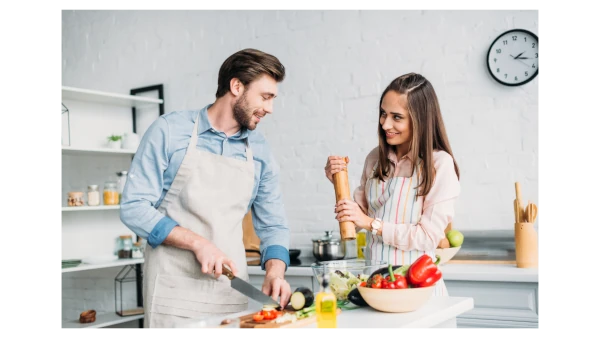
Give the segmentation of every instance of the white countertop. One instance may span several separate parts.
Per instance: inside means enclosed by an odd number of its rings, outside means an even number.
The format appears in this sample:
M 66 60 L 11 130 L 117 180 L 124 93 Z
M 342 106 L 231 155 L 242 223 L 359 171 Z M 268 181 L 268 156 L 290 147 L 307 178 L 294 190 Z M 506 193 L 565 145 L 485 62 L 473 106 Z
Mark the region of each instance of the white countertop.
M 474 303 L 473 298 L 461 297 L 432 297 L 428 302 L 419 309 L 415 311 L 406 313 L 390 313 L 380 312 L 369 307 L 363 307 L 356 309 L 348 310 L 344 310 L 338 315 L 337 324 L 337 328 L 363 328 L 367 327 L 378 328 L 426 328 L 433 327 L 453 319 L 474 308 Z M 239 317 L 259 311 L 262 307 L 260 304 L 250 300 L 248 310 L 219 318 L 218 321 L 226 318 Z M 316 323 L 306 326 L 306 328 L 316 328 Z
M 531 269 L 517 268 L 516 265 L 498 264 L 448 264 L 440 266 L 445 280 L 491 281 L 504 282 L 538 282 L 538 269 Z M 299 276 L 314 277 L 313 272 L 311 267 L 289 267 L 286 272 L 286 276 Z M 248 266 L 248 273 L 251 275 L 263 275 L 266 273 L 261 270 L 260 266 Z

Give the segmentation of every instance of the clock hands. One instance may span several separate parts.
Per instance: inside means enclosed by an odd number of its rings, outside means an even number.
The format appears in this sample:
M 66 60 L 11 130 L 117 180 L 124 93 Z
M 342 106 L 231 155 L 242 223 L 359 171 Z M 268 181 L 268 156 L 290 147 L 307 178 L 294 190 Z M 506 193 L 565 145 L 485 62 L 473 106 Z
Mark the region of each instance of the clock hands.
M 520 56 L 526 52 L 522 52 L 516 56 L 509 55 L 515 59 L 519 59 Z
M 519 54 L 515 56 L 514 56 L 510 54 L 509 55 L 514 58 L 512 59 L 519 60 L 534 59 L 532 58 L 526 57 L 522 57 L 520 56 L 526 52 L 524 51 Z M 527 65 L 525 62 L 521 61 L 523 63 Z

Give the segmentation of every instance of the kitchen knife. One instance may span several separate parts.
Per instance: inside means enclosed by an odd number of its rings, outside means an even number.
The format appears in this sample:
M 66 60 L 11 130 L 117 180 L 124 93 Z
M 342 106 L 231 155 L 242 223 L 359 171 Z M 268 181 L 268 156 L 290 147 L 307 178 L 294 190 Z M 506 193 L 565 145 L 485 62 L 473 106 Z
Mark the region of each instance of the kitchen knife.
M 264 305 L 271 306 L 275 307 L 276 310 L 281 310 L 281 306 L 275 301 L 271 298 L 247 282 L 235 276 L 227 267 L 223 266 L 223 274 L 229 278 L 231 282 L 231 287 L 239 292 L 256 301 Z

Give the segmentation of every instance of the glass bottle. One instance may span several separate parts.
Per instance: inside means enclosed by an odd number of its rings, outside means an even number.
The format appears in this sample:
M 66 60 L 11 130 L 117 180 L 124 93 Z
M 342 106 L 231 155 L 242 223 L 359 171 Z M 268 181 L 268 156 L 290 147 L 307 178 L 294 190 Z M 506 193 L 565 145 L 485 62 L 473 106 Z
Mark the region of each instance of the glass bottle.
M 98 185 L 89 185 L 87 194 L 88 204 L 90 206 L 96 206 L 100 205 L 100 197 Z
M 118 176 L 117 186 L 118 185 L 119 202 L 120 204 L 122 193 L 123 193 L 127 178 L 127 171 L 120 171 L 115 174 Z
M 131 235 L 121 235 L 117 240 L 116 251 L 119 259 L 121 259 L 132 258 L 133 244 Z
M 326 268 L 324 269 L 320 292 L 316 295 L 316 305 L 317 327 L 320 328 L 337 328 L 337 298 L 332 292 L 329 286 L 329 273 Z
M 118 205 L 119 203 L 119 195 L 117 186 L 117 182 L 109 181 L 104 183 L 103 199 L 104 205 Z

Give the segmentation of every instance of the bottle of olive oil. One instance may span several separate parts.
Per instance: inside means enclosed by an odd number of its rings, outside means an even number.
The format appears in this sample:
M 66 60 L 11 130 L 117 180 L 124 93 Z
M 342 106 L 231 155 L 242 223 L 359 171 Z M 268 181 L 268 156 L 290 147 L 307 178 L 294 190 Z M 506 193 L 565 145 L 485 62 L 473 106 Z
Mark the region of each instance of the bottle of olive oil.
M 324 272 L 321 285 L 321 289 L 316 298 L 316 305 L 317 327 L 320 328 L 337 328 L 337 300 L 335 295 L 331 291 L 329 285 L 329 274 L 326 272 Z

